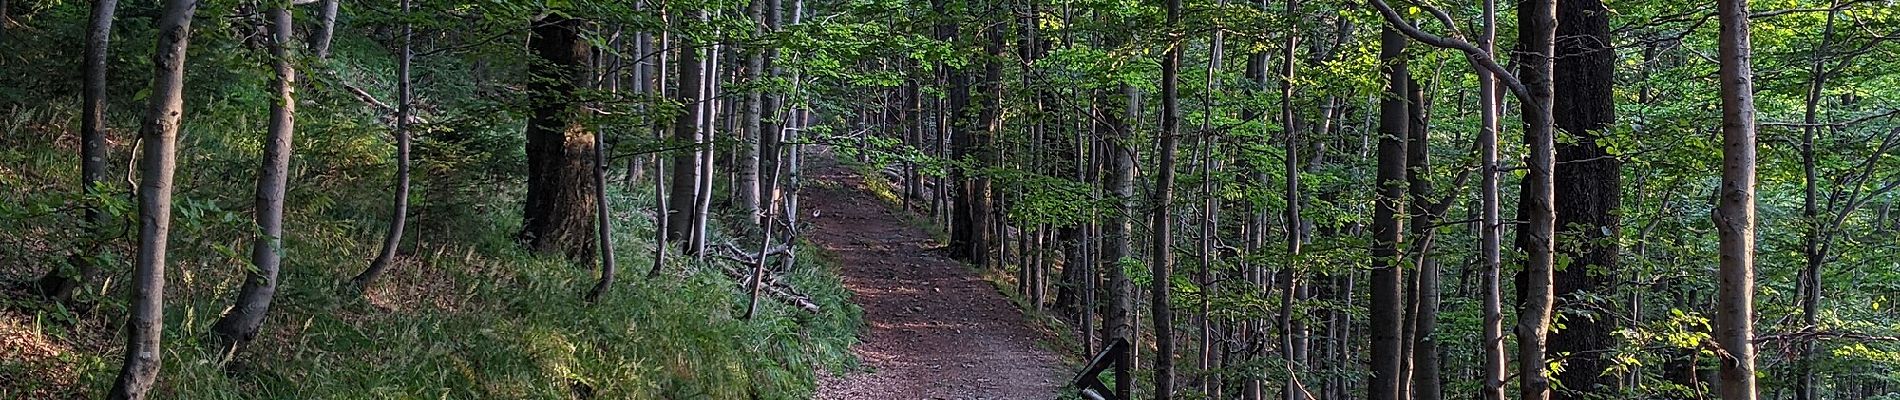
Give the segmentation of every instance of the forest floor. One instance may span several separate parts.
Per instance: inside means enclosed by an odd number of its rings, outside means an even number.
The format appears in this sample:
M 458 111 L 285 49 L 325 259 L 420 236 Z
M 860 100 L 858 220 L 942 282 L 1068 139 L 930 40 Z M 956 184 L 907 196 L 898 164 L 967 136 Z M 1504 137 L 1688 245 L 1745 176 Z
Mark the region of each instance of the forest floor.
M 853 301 L 862 306 L 866 328 L 852 352 L 862 360 L 862 368 L 843 376 L 821 375 L 816 398 L 824 400 L 889 399 L 997 399 L 1019 400 L 1054 399 L 1063 374 L 1057 354 L 1036 344 L 1043 334 L 1028 326 L 1023 312 L 975 271 L 944 255 L 930 233 L 910 221 L 912 216 L 872 194 L 857 171 L 836 161 L 833 155 L 825 152 L 809 156 L 813 185 L 808 185 L 800 212 L 815 227 L 808 240 L 836 256 L 845 286 L 853 293 Z

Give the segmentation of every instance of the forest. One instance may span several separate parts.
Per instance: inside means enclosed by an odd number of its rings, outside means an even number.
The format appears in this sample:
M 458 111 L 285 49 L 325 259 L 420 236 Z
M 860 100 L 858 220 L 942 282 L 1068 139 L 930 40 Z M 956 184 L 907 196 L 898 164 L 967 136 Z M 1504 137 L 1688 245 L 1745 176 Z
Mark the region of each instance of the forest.
M 0 398 L 371 399 L 887 399 L 891 398 L 1413 400 L 1465 399 L 1900 400 L 1900 158 L 1900 4 L 1890 0 L 140 0 L 0 0 Z

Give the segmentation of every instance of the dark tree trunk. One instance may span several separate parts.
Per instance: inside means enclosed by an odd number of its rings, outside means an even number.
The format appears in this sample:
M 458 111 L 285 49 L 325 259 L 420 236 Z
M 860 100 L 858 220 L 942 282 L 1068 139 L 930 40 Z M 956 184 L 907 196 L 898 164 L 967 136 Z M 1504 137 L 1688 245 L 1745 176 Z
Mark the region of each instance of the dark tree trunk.
M 692 151 L 676 152 L 672 155 L 672 174 L 666 212 L 666 236 L 671 242 L 690 243 L 696 216 L 701 156 L 704 152 L 703 136 L 701 123 L 703 108 L 699 103 L 708 96 L 704 83 L 705 64 L 700 56 L 699 44 L 682 35 L 676 39 L 679 44 L 677 100 L 685 110 L 673 123 L 673 141 L 676 146 L 692 146 Z M 703 11 L 693 11 L 696 20 L 706 20 L 707 14 Z
M 224 359 L 234 358 L 237 350 L 256 336 L 274 298 L 282 257 L 282 224 L 295 122 L 295 62 L 289 50 L 292 38 L 291 12 L 286 4 L 278 3 L 266 12 L 271 19 L 269 44 L 275 75 L 272 84 L 274 90 L 268 132 L 263 148 L 262 164 L 259 169 L 255 194 L 255 222 L 259 232 L 252 245 L 251 267 L 234 304 L 211 328 Z
M 552 15 L 534 25 L 528 44 L 542 66 L 534 69 L 536 77 L 530 88 L 535 104 L 526 129 L 528 167 L 527 194 L 521 238 L 530 248 L 540 252 L 560 252 L 573 260 L 592 256 L 594 234 L 592 225 L 596 204 L 592 195 L 594 183 L 592 161 L 595 137 L 581 122 L 580 110 L 573 97 L 577 84 L 588 80 L 587 66 L 591 55 L 589 43 L 580 39 L 581 21 L 557 15 Z
M 1599 0 L 1566 0 L 1558 2 L 1557 47 L 1553 78 L 1555 127 L 1567 137 L 1556 144 L 1555 194 L 1558 235 L 1570 241 L 1559 249 L 1572 262 L 1555 273 L 1555 295 L 1561 309 L 1575 311 L 1566 319 L 1565 328 L 1551 333 L 1548 352 L 1564 361 L 1564 369 L 1555 377 L 1565 389 L 1551 393 L 1554 399 L 1590 399 L 1613 391 L 1618 382 L 1609 359 L 1617 319 L 1596 311 L 1614 309 L 1609 302 L 1593 302 L 1585 299 L 1610 299 L 1618 269 L 1621 195 L 1621 161 L 1598 142 L 1615 121 L 1613 92 L 1615 51 L 1610 48 L 1609 12 Z
M 1175 155 L 1180 122 L 1178 84 L 1183 42 L 1170 46 L 1161 65 L 1161 116 L 1156 188 L 1151 206 L 1151 272 L 1152 279 L 1151 296 L 1152 315 L 1156 341 L 1154 382 L 1156 399 L 1171 399 L 1174 393 L 1174 338 L 1170 288 L 1172 284 L 1174 253 L 1172 249 L 1172 207 L 1175 176 Z M 1167 0 L 1166 5 L 1168 26 L 1176 30 L 1181 26 L 1182 0 Z
M 1369 361 L 1371 367 L 1367 395 L 1369 400 L 1398 400 L 1402 398 L 1401 365 L 1406 355 L 1402 354 L 1401 324 L 1403 311 L 1402 277 L 1398 251 L 1403 239 L 1403 224 L 1398 220 L 1405 204 L 1406 146 L 1405 139 L 1409 123 L 1405 99 L 1409 76 L 1403 50 L 1407 41 L 1396 29 L 1388 27 L 1382 32 L 1380 57 L 1387 79 L 1386 91 L 1380 102 L 1379 140 L 1377 154 L 1376 207 L 1372 227 L 1374 242 L 1371 252 L 1373 259 L 1370 317 L 1371 321 L 1371 354 Z
M 109 47 L 117 0 L 93 0 L 85 49 L 85 77 L 81 108 L 81 188 L 90 200 L 99 195 L 97 189 L 106 179 L 109 152 L 106 127 L 107 82 Z M 53 268 L 39 280 L 38 285 L 42 294 L 58 302 L 69 302 L 77 289 L 91 280 L 98 270 L 93 256 L 104 238 L 101 231 L 107 221 L 98 204 L 87 201 L 83 207 L 82 223 L 87 237 L 87 254 L 75 254 L 70 258 L 72 270 L 61 268 Z M 6 24 L 4 11 L 0 11 L 0 25 Z M 4 10 L 5 2 L 0 0 L 0 10 Z
M 139 188 L 140 239 L 128 301 L 127 340 L 122 366 L 107 399 L 144 399 L 155 383 L 161 366 L 164 278 L 176 156 L 176 141 L 183 104 L 184 73 L 191 22 L 198 2 L 193 0 L 167 0 L 157 26 L 157 48 L 152 61 L 155 70 L 148 104 L 140 130 L 143 152 L 140 163 L 141 177 Z

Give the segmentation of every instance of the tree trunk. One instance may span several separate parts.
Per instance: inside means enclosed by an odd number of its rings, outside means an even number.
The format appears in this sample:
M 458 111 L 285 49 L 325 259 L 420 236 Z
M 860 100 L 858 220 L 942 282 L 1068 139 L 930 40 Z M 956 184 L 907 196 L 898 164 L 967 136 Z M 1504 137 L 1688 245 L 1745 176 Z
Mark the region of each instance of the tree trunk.
M 106 114 L 108 84 L 107 80 L 110 34 L 113 26 L 117 0 L 94 0 L 91 7 L 85 52 L 85 77 L 81 108 L 80 146 L 81 168 L 81 190 L 87 194 L 81 222 L 87 238 L 86 253 L 76 253 L 71 257 L 73 270 L 57 267 L 51 270 L 39 280 L 38 285 L 41 294 L 61 303 L 69 302 L 77 289 L 90 281 L 97 272 L 95 256 L 104 238 L 103 227 L 108 221 L 98 205 L 91 200 L 101 195 L 97 189 L 105 181 L 108 168 L 109 145 L 107 141 L 107 127 Z M 0 30 L 7 24 L 4 11 L 0 11 Z M 0 0 L 0 10 L 4 10 L 5 2 Z
M 1525 252 L 1524 267 L 1518 278 L 1519 310 L 1517 330 L 1519 356 L 1520 400 L 1544 400 L 1550 397 L 1550 379 L 1546 363 L 1546 345 L 1553 309 L 1555 215 L 1554 208 L 1554 129 L 1552 125 L 1552 77 L 1555 29 L 1555 0 L 1521 0 L 1518 8 L 1519 32 L 1519 79 L 1526 88 L 1527 95 L 1524 106 L 1525 141 L 1529 147 L 1528 172 L 1522 182 L 1518 218 L 1521 222 L 1516 242 Z
M 1372 374 L 1368 379 L 1368 400 L 1397 400 L 1402 398 L 1401 365 L 1405 356 L 1401 354 L 1402 286 L 1403 281 L 1398 250 L 1403 240 L 1403 225 L 1398 219 L 1405 202 L 1406 146 L 1405 139 L 1409 124 L 1405 99 L 1409 76 L 1403 50 L 1408 40 L 1397 31 L 1389 27 L 1382 32 L 1380 58 L 1387 80 L 1386 93 L 1380 102 L 1380 112 L 1375 211 L 1372 227 L 1374 242 L 1371 252 L 1373 260 L 1370 315 L 1372 344 L 1370 361 Z
M 275 74 L 272 84 L 274 91 L 267 137 L 263 144 L 262 164 L 259 169 L 255 194 L 255 222 L 259 232 L 252 244 L 251 267 L 233 305 L 212 327 L 213 335 L 220 348 L 221 357 L 227 360 L 235 357 L 235 352 L 257 335 L 274 297 L 282 258 L 282 224 L 295 122 L 296 103 L 294 92 L 296 77 L 290 46 L 292 38 L 292 18 L 287 4 L 277 3 L 265 12 L 271 18 L 269 47 Z
M 590 74 L 585 70 L 591 56 L 590 45 L 580 37 L 581 21 L 562 16 L 551 15 L 532 28 L 529 45 L 538 61 L 546 63 L 544 67 L 534 69 L 537 78 L 529 88 L 536 101 L 527 128 L 528 175 L 522 239 L 533 250 L 546 253 L 559 253 L 576 260 L 588 258 L 594 252 L 592 221 L 597 205 L 592 195 L 593 173 L 591 154 L 594 150 L 595 135 L 581 123 L 580 108 L 573 97 L 577 84 L 588 81 Z
M 1832 44 L 1839 5 L 1837 0 L 1827 15 L 1822 40 L 1812 55 L 1809 83 L 1806 94 L 1802 138 L 1799 149 L 1804 173 L 1804 186 L 1802 215 L 1804 230 L 1802 249 L 1805 263 L 1798 279 L 1797 290 L 1803 325 L 1817 329 L 1819 308 L 1822 297 L 1821 269 L 1826 262 L 1828 246 L 1822 245 L 1826 223 L 1821 220 L 1818 198 L 1817 154 L 1814 146 L 1819 128 L 1818 123 L 1819 105 L 1826 83 L 1825 57 Z M 1820 397 L 1814 381 L 1815 344 L 1810 341 L 1798 345 L 1798 359 L 1795 363 L 1795 381 L 1793 387 L 1795 400 L 1812 400 Z M 1873 225 L 1876 232 L 1880 231 L 1881 219 L 1875 218 Z
M 1299 378 L 1300 361 L 1295 339 L 1304 329 L 1303 319 L 1294 317 L 1296 297 L 1301 278 L 1300 261 L 1304 239 L 1302 227 L 1299 153 L 1302 145 L 1299 130 L 1302 125 L 1292 105 L 1295 94 L 1296 52 L 1299 42 L 1299 32 L 1286 31 L 1280 69 L 1280 117 L 1284 138 L 1285 208 L 1287 258 L 1281 296 L 1280 324 L 1282 339 L 1280 344 L 1284 361 L 1289 367 L 1281 398 L 1287 400 L 1306 400 L 1310 398 Z M 1299 0 L 1287 0 L 1285 9 L 1287 17 L 1295 18 L 1299 11 Z
M 1615 298 L 1611 294 L 1618 271 L 1621 195 L 1621 161 L 1600 142 L 1614 122 L 1614 50 L 1610 48 L 1609 11 L 1599 0 L 1566 0 L 1558 2 L 1557 55 L 1554 65 L 1554 125 L 1568 136 L 1556 146 L 1555 190 L 1558 236 L 1577 241 L 1561 247 L 1570 263 L 1555 274 L 1555 296 L 1565 310 L 1579 310 L 1566 319 L 1565 328 L 1550 334 L 1549 352 L 1565 365 L 1556 377 L 1565 389 L 1552 393 L 1552 398 L 1561 400 L 1594 398 L 1616 389 L 1618 378 L 1610 372 L 1614 364 L 1608 357 L 1615 346 L 1612 335 L 1617 329 L 1617 319 L 1594 310 L 1615 309 L 1610 302 L 1588 300 Z
M 320 0 L 318 17 L 319 21 L 319 27 L 309 40 L 311 46 L 319 59 L 325 59 L 329 57 L 334 34 L 336 20 L 341 0 Z
M 1480 94 L 1481 122 L 1479 135 L 1482 175 L 1481 182 L 1481 239 L 1480 250 L 1483 267 L 1482 312 L 1482 336 L 1479 343 L 1483 350 L 1483 373 L 1480 388 L 1482 400 L 1504 400 L 1507 362 L 1503 330 L 1501 266 L 1502 231 L 1500 189 L 1502 174 L 1499 158 L 1499 135 L 1502 93 L 1493 71 L 1476 67 Z M 1495 54 L 1494 44 L 1496 37 L 1496 0 L 1483 0 L 1483 30 L 1478 47 L 1487 54 Z
M 711 199 L 713 195 L 714 164 L 716 159 L 716 129 L 720 100 L 720 73 L 719 68 L 723 45 L 715 44 L 707 52 L 707 58 L 704 62 L 702 78 L 703 96 L 698 104 L 701 108 L 698 132 L 700 137 L 698 165 L 700 169 L 695 187 L 696 195 L 692 205 L 694 209 L 689 232 L 690 241 L 686 251 L 700 261 L 705 260 Z
M 665 162 L 657 152 L 653 157 L 653 174 L 655 225 L 653 244 L 653 259 L 647 275 L 648 279 L 657 278 L 663 270 L 668 249 L 674 239 L 670 239 L 669 212 L 670 197 L 666 187 L 668 177 Z M 641 83 L 647 86 L 647 93 L 655 98 L 667 98 L 665 79 L 669 71 L 669 54 L 672 54 L 670 34 L 664 29 L 660 29 L 657 40 L 653 44 L 655 53 L 652 68 L 647 74 L 652 79 Z M 663 118 L 656 118 L 651 128 L 653 137 L 657 143 L 665 143 L 665 137 L 669 127 Z M 668 11 L 663 6 L 658 12 L 662 15 L 667 15 Z
M 761 163 L 765 162 L 760 144 L 764 134 L 762 130 L 763 92 L 759 84 L 765 65 L 765 47 L 773 47 L 769 44 L 746 49 L 747 57 L 742 79 L 747 87 L 745 106 L 742 112 L 743 125 L 740 129 L 741 134 L 735 147 L 736 184 L 730 189 L 734 194 L 737 209 L 748 225 L 757 222 L 763 224 L 764 217 L 760 203 L 770 200 L 761 200 Z M 754 37 L 761 37 L 768 32 L 765 17 L 766 0 L 751 0 L 749 8 L 750 18 L 758 23 L 753 30 Z
M 1720 392 L 1723 400 L 1752 400 L 1756 398 L 1755 357 L 1753 338 L 1754 251 L 1756 214 L 1754 189 L 1756 176 L 1756 135 L 1749 33 L 1748 8 L 1744 0 L 1720 0 L 1717 5 L 1720 24 L 1719 52 L 1723 123 L 1722 130 L 1724 163 L 1719 203 L 1714 213 L 1715 226 L 1719 237 L 1719 267 L 1713 337 L 1723 354 L 1720 360 Z
M 1098 133 L 1105 137 L 1105 150 L 1110 164 L 1106 176 L 1108 196 L 1114 209 L 1109 215 L 1104 231 L 1105 241 L 1101 261 L 1102 268 L 1108 272 L 1107 305 L 1103 323 L 1106 333 L 1103 338 L 1104 347 L 1118 339 L 1127 340 L 1132 346 L 1136 341 L 1136 327 L 1133 322 L 1134 307 L 1132 283 L 1123 264 L 1134 259 L 1132 244 L 1134 226 L 1131 218 L 1135 213 L 1134 181 L 1135 157 L 1133 145 L 1132 106 L 1120 111 L 1113 110 L 1114 106 L 1126 106 L 1138 89 L 1131 85 L 1122 84 L 1122 96 L 1105 96 L 1102 118 Z M 1131 383 L 1118 386 L 1117 398 L 1132 399 L 1132 375 L 1133 351 L 1125 352 L 1115 371 L 1115 381 Z
M 1151 247 L 1152 266 L 1151 311 L 1156 340 L 1154 383 L 1156 399 L 1169 399 L 1173 397 L 1174 361 L 1174 320 L 1172 314 L 1171 293 L 1174 253 L 1172 249 L 1172 233 L 1173 225 L 1171 207 L 1174 195 L 1175 161 L 1180 121 L 1178 85 L 1183 43 L 1175 43 L 1167 52 L 1161 66 L 1161 116 L 1156 188 L 1152 202 Z M 1178 29 L 1182 23 L 1182 0 L 1167 0 L 1167 26 Z
M 783 128 L 789 125 L 784 122 L 789 113 L 781 114 L 779 109 L 784 105 L 783 96 L 777 93 L 762 93 L 760 97 L 758 150 L 756 154 L 765 155 L 780 154 L 781 143 L 786 134 Z M 765 4 L 762 16 L 767 32 L 778 32 L 782 16 L 782 0 L 764 0 Z M 779 50 L 775 45 L 764 49 L 760 65 L 761 73 L 773 79 L 783 75 L 776 63 Z M 768 179 L 760 182 L 759 191 L 760 203 L 767 204 L 782 200 L 779 185 L 775 182 Z M 757 169 L 761 176 L 773 176 L 781 173 L 784 158 L 774 156 L 768 157 L 762 156 L 759 160 L 760 165 Z M 786 218 L 794 217 L 787 213 Z
M 608 152 L 603 141 L 596 139 L 594 143 L 593 154 L 594 180 L 593 195 L 598 208 L 596 214 L 596 237 L 599 248 L 600 270 L 598 281 L 584 297 L 590 303 L 595 303 L 612 286 L 618 273 L 617 262 L 613 244 L 612 207 L 607 198 Z M 621 56 L 603 52 L 608 57 L 613 57 L 612 66 L 608 70 L 605 80 L 606 89 L 611 95 L 618 96 Z M 613 39 L 609 39 L 610 49 L 615 46 Z M 619 28 L 615 28 L 614 36 L 617 37 Z
M 410 74 L 413 53 L 413 27 L 405 22 L 402 28 L 402 41 L 398 64 L 398 98 L 395 135 L 396 139 L 396 161 L 397 165 L 395 195 L 393 202 L 390 227 L 377 257 L 366 270 L 351 279 L 351 286 L 364 289 L 391 264 L 398 250 L 405 229 L 411 180 L 410 161 L 412 138 L 409 131 L 412 109 L 412 85 Z M 402 0 L 401 6 L 405 15 L 409 13 L 410 1 Z
M 1432 254 L 1434 238 L 1431 226 L 1438 217 L 1431 179 L 1428 104 L 1425 99 L 1425 88 L 1415 79 L 1408 81 L 1407 91 L 1409 122 L 1407 129 L 1406 157 L 1410 227 L 1413 243 L 1409 248 L 1416 253 L 1405 255 L 1417 268 L 1410 295 L 1412 300 L 1408 341 L 1409 352 L 1408 391 L 1404 394 L 1415 400 L 1439 400 L 1442 396 L 1437 345 L 1432 335 L 1440 306 L 1440 263 Z
M 191 21 L 198 2 L 191 0 L 167 0 L 157 26 L 157 49 L 153 57 L 154 74 L 151 93 L 140 130 L 143 151 L 140 163 L 141 177 L 139 191 L 140 238 L 128 302 L 127 338 L 122 367 L 107 398 L 112 400 L 129 399 L 144 399 L 155 383 L 161 366 L 164 277 L 176 156 L 176 141 L 183 104 L 184 72 Z
M 705 153 L 701 121 L 704 108 L 700 106 L 701 101 L 711 95 L 706 90 L 703 80 L 705 64 L 700 56 L 699 44 L 682 35 L 675 40 L 680 43 L 678 64 L 677 100 L 684 110 L 674 121 L 672 142 L 677 146 L 692 146 L 692 151 L 673 154 L 671 183 L 666 212 L 666 237 L 673 242 L 690 243 L 697 209 L 698 187 L 701 170 L 701 155 Z M 709 17 L 704 10 L 692 11 L 696 20 L 703 21 Z

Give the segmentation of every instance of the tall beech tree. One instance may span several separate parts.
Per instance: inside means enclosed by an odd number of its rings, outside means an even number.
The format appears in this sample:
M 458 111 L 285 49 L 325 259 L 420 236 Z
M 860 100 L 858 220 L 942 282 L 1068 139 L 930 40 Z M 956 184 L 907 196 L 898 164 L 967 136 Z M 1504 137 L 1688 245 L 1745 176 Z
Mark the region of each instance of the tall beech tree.
M 413 58 L 413 25 L 405 22 L 401 29 L 401 46 L 397 61 L 397 104 L 395 129 L 396 149 L 396 177 L 390 223 L 380 251 L 368 268 L 351 279 L 351 285 L 362 289 L 372 282 L 392 264 L 402 240 L 407 223 L 411 178 L 411 167 L 410 158 L 413 139 L 410 131 L 413 111 L 413 95 L 410 71 Z M 399 5 L 406 16 L 410 11 L 410 0 L 402 0 Z
M 167 0 L 157 26 L 157 47 L 152 59 L 154 70 L 151 91 L 139 132 L 143 146 L 139 166 L 141 173 L 138 189 L 140 230 L 138 247 L 129 294 L 130 311 L 126 325 L 126 345 L 121 368 L 106 398 L 135 400 L 145 399 L 156 383 L 161 365 L 166 257 L 170 228 L 178 134 L 182 111 L 186 58 L 193 16 L 198 2 L 191 0 Z
M 83 247 L 88 252 L 98 251 L 103 239 L 103 230 L 108 218 L 92 198 L 104 195 L 97 190 L 105 181 L 109 166 L 107 160 L 109 153 L 106 116 L 108 99 L 108 59 L 117 0 L 96 0 L 91 3 L 84 56 L 84 78 L 81 104 L 80 139 L 81 177 L 80 184 L 88 197 L 82 211 L 82 218 L 90 244 Z M 38 280 L 40 294 L 62 302 L 70 301 L 75 291 L 91 280 L 99 268 L 94 254 L 75 254 L 69 258 L 70 268 L 53 268 Z M 0 25 L 6 24 L 4 11 L 0 11 Z M 0 9 L 4 9 L 4 3 L 0 3 Z
M 1404 52 L 1408 40 L 1396 28 L 1386 28 L 1381 34 L 1379 55 L 1386 80 L 1384 93 L 1379 103 L 1379 113 L 1375 212 L 1371 229 L 1373 235 L 1370 319 L 1371 343 L 1370 368 L 1366 395 L 1369 400 L 1403 400 L 1401 365 L 1406 355 L 1401 352 L 1401 323 L 1403 319 L 1402 269 L 1399 251 L 1403 238 L 1403 227 L 1399 218 L 1405 205 L 1405 151 L 1409 120 L 1405 97 L 1410 79 Z
M 1757 398 L 1754 332 L 1754 316 L 1756 193 L 1756 115 L 1751 57 L 1749 7 L 1744 0 L 1718 0 L 1719 40 L 1718 52 L 1722 123 L 1722 147 L 1723 159 L 1719 200 L 1713 214 L 1715 227 L 1719 237 L 1719 264 L 1715 312 L 1712 337 L 1719 350 L 1719 396 L 1725 400 L 1752 400 Z
M 287 4 L 278 3 L 265 11 L 270 19 L 270 33 L 268 44 L 275 76 L 272 82 L 273 98 L 267 135 L 264 141 L 262 162 L 259 168 L 255 196 L 257 236 L 252 243 L 251 266 L 234 304 L 212 327 L 213 336 L 222 344 L 224 357 L 231 358 L 240 346 L 256 336 L 275 296 L 283 257 L 283 223 L 297 102 L 295 94 L 296 80 L 295 60 L 290 49 L 293 28 L 291 14 Z
M 1161 116 L 1159 138 L 1157 179 L 1150 213 L 1153 219 L 1151 227 L 1151 272 L 1153 277 L 1172 277 L 1174 264 L 1172 203 L 1174 199 L 1175 169 L 1177 143 L 1180 132 L 1179 72 L 1183 50 L 1180 42 L 1170 45 L 1161 64 Z M 1171 297 L 1172 279 L 1152 279 L 1151 300 L 1156 351 L 1154 367 L 1155 399 L 1171 399 L 1174 394 L 1174 361 L 1175 353 Z M 1182 0 L 1168 0 L 1166 4 L 1167 14 L 1167 27 L 1171 30 L 1180 29 L 1183 10 Z
M 677 102 L 685 109 L 672 124 L 673 133 L 672 140 L 679 146 L 689 146 L 693 150 L 684 153 L 676 152 L 672 155 L 672 172 L 666 207 L 665 235 L 670 241 L 690 244 L 698 217 L 697 202 L 701 194 L 698 189 L 703 167 L 704 142 L 703 121 L 705 108 L 702 103 L 712 95 L 706 89 L 704 77 L 708 74 L 700 46 L 690 38 L 683 35 L 676 38 L 681 47 L 678 51 Z M 694 11 L 693 21 L 703 22 L 709 17 L 705 11 Z

